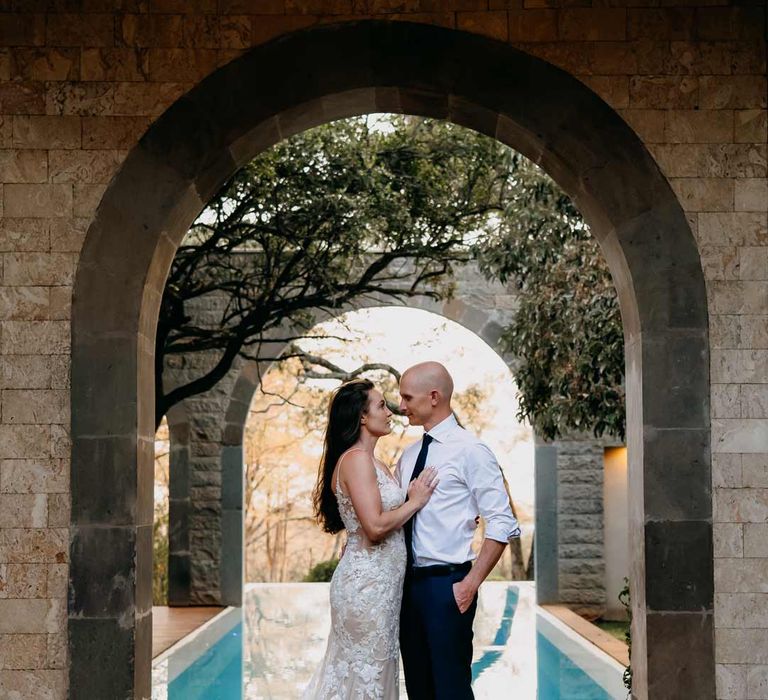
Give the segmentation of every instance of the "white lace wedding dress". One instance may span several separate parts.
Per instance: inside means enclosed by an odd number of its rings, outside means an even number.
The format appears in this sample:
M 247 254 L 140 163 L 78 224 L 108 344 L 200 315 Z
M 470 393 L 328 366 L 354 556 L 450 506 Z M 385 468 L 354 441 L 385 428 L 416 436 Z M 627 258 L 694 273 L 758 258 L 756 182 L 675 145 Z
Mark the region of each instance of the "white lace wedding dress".
M 394 531 L 380 543 L 370 545 L 362 530 L 350 498 L 343 493 L 337 483 L 336 492 L 340 513 L 348 534 L 346 549 L 330 583 L 331 630 L 325 655 L 303 695 L 303 700 L 397 700 L 399 692 L 399 619 L 406 560 L 406 552 L 402 530 Z M 390 511 L 404 503 L 405 493 L 391 477 L 376 465 L 377 481 L 383 508 Z

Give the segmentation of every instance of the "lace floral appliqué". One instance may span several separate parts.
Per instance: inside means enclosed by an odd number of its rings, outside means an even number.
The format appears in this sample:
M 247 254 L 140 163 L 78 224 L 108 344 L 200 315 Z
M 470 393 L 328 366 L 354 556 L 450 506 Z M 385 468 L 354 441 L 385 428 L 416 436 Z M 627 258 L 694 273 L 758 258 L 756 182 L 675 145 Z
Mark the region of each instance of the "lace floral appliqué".
M 350 499 L 337 488 L 337 496 L 340 513 L 348 534 L 346 550 L 335 572 L 330 585 L 331 629 L 325 656 L 303 696 L 303 700 L 395 700 L 398 696 L 399 658 L 399 617 L 406 558 L 402 530 L 395 531 L 381 542 L 371 545 L 365 538 Z M 396 483 L 377 467 L 376 471 L 383 509 L 395 509 L 403 503 L 405 495 Z

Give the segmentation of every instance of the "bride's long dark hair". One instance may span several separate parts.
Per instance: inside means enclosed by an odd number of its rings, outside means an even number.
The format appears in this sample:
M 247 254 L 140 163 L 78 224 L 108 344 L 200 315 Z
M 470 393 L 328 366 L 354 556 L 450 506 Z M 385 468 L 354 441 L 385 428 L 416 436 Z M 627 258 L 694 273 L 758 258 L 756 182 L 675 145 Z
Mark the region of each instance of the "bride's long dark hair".
M 332 486 L 332 476 L 339 457 L 359 439 L 361 428 L 361 418 L 366 411 L 370 392 L 374 387 L 373 383 L 366 379 L 356 379 L 343 384 L 332 395 L 329 406 L 327 426 L 324 441 L 323 455 L 319 466 L 317 481 L 312 494 L 315 517 L 325 532 L 335 534 L 345 528 L 339 512 L 338 505 Z

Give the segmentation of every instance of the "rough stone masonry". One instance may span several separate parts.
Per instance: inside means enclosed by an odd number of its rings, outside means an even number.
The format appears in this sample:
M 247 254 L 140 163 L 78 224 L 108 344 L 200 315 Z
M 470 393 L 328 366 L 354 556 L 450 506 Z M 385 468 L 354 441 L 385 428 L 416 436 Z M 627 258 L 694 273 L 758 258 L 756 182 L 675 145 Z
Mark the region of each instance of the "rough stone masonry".
M 0 391 L 0 696 L 57 700 L 66 698 L 70 680 L 67 629 L 68 562 L 70 554 L 70 326 L 73 280 L 83 242 L 108 184 L 138 139 L 163 112 L 208 75 L 262 42 L 322 23 L 375 19 L 426 23 L 507 42 L 566 71 L 594 91 L 634 129 L 677 194 L 697 243 L 706 281 L 709 321 L 716 689 L 719 700 L 768 698 L 768 338 L 768 181 L 766 177 L 766 63 L 764 3 L 693 0 L 616 0 L 609 2 L 534 0 L 4 0 L 0 6 Z M 674 639 L 668 648 L 669 673 L 675 672 Z

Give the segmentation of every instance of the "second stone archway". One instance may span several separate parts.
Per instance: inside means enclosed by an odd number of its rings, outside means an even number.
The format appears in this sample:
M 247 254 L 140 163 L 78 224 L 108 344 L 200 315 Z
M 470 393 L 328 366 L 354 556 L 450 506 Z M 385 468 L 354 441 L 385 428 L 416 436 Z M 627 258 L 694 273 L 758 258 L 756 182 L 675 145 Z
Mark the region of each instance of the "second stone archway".
M 187 400 L 168 418 L 171 438 L 171 476 L 169 578 L 169 604 L 174 605 L 195 605 L 208 604 L 239 605 L 242 599 L 243 564 L 243 444 L 245 427 L 252 399 L 271 363 L 239 360 L 231 372 L 211 391 Z M 456 294 L 452 300 L 443 303 L 420 297 L 410 299 L 407 306 L 431 312 L 459 323 L 495 349 L 503 327 L 511 322 L 515 305 L 515 294 L 501 285 L 488 282 L 473 264 L 458 270 Z M 186 370 L 168 369 L 173 382 L 183 382 L 187 373 L 191 379 L 200 363 L 199 358 Z M 284 347 L 282 343 L 266 343 L 261 353 L 265 357 L 277 357 Z M 382 300 L 380 304 L 370 301 L 359 307 L 391 306 L 391 301 Z

